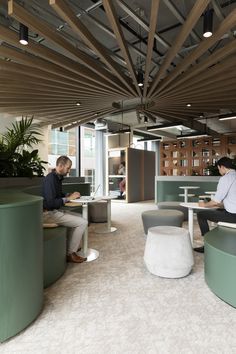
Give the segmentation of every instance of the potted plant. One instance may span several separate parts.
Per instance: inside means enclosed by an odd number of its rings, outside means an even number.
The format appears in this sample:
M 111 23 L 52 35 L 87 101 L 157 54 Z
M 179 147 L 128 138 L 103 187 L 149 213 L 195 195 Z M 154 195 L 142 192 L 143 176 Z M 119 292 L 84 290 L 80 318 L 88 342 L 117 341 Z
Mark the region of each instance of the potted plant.
M 23 118 L 19 121 L 12 123 L 12 127 L 8 128 L 6 132 L 0 135 L 0 177 L 26 177 L 31 178 L 35 176 L 42 177 L 45 169 L 43 165 L 48 162 L 40 160 L 37 149 L 31 149 L 41 141 L 40 136 L 42 135 L 37 124 L 33 122 L 33 117 L 29 118 Z

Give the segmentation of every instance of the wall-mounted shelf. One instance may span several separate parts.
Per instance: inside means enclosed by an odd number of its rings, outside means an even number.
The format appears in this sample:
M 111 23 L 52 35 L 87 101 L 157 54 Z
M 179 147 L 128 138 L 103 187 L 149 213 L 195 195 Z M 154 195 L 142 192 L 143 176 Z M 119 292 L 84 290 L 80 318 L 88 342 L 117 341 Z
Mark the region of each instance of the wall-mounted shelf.
M 228 136 L 222 136 L 219 138 L 203 138 L 185 139 L 174 141 L 163 142 L 160 146 L 160 175 L 188 176 L 189 175 L 209 175 L 209 171 L 208 166 L 213 164 L 221 157 L 226 155 L 232 158 L 236 157 L 236 134 Z

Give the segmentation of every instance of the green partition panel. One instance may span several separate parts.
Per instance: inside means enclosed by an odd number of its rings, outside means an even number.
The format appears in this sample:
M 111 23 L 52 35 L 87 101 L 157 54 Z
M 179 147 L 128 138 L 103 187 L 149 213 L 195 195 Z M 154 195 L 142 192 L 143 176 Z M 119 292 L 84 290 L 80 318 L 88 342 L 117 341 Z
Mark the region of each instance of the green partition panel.
M 13 336 L 22 330 L 32 322 L 41 311 L 43 303 L 43 241 L 42 218 L 42 198 L 17 192 L 5 191 L 1 191 L 0 194 L 0 341 L 3 341 Z
M 205 244 L 205 278 L 206 282 L 211 290 L 220 298 L 224 301 L 233 306 L 236 307 L 236 283 L 235 279 L 236 269 L 236 229 L 224 227 L 217 227 L 206 234 L 204 238 Z
M 168 201 L 178 201 L 183 202 L 184 198 L 179 196 L 179 194 L 183 194 L 184 193 L 183 189 L 178 188 L 181 186 L 196 186 L 200 187 L 200 188 L 193 190 L 189 190 L 189 193 L 193 193 L 197 196 L 193 198 L 192 197 L 190 201 L 198 201 L 198 195 L 202 195 L 205 194 L 205 191 L 216 191 L 217 183 L 219 182 L 213 181 L 191 181 L 191 176 L 190 176 L 188 181 L 175 181 L 173 176 L 173 180 L 169 180 L 165 181 L 160 180 L 156 181 L 156 200 L 157 202 Z

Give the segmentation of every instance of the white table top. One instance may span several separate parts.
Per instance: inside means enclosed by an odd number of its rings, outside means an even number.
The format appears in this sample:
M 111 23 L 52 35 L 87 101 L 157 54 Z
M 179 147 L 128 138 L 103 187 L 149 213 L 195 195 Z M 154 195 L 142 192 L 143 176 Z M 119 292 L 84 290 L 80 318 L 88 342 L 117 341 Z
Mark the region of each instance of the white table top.
M 206 194 L 216 194 L 216 191 L 205 191 Z
M 195 209 L 215 209 L 212 207 L 203 207 L 199 206 L 197 202 L 188 202 L 186 203 L 180 203 L 180 205 L 186 207 L 186 208 Z
M 102 200 L 103 197 L 95 197 L 95 198 L 91 196 L 92 197 L 88 196 L 80 196 L 82 197 L 77 199 L 71 200 L 71 202 L 76 203 L 84 203 L 82 204 L 90 203 Z
M 184 189 L 197 189 L 201 187 L 197 186 L 179 186 L 179 188 Z

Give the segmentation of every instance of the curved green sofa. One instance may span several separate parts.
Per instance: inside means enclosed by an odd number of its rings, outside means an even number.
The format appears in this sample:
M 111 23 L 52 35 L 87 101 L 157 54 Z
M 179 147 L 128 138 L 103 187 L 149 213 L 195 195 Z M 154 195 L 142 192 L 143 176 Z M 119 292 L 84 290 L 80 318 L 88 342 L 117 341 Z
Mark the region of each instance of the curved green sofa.
M 205 280 L 210 289 L 220 298 L 227 303 L 236 308 L 236 283 L 235 279 L 236 269 L 236 229 L 226 227 L 218 226 L 209 232 L 204 236 L 205 254 L 204 261 L 205 259 Z
M 37 196 L 28 195 L 21 192 L 6 190 L 1 190 L 0 193 L 0 340 L 1 342 L 15 335 L 26 327 L 37 317 L 41 310 L 43 305 L 43 240 L 42 217 L 42 198 Z

